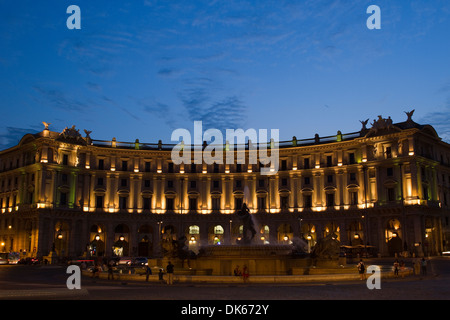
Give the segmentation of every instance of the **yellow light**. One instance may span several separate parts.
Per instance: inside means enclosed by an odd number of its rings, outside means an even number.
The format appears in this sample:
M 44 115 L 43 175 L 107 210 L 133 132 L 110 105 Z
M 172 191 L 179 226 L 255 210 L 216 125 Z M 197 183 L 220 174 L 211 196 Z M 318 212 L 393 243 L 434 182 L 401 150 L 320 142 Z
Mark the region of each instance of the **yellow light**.
M 226 171 L 225 169 L 225 173 L 229 174 L 230 172 L 231 171 L 227 169 Z
M 364 158 L 363 157 L 362 162 L 367 162 L 367 160 L 368 159 Z
M 315 166 L 316 169 L 319 169 L 320 167 L 319 163 L 318 165 Z
M 293 167 L 293 170 L 296 171 L 297 169 L 297 167 Z
M 138 167 L 137 169 L 136 167 L 134 170 L 135 173 L 138 173 L 139 171 Z
M 114 172 L 116 169 L 113 167 L 111 167 L 110 170 Z
M 89 210 L 89 206 L 84 206 L 83 209 L 84 212 L 88 212 Z
M 159 169 L 158 168 L 157 173 L 161 174 L 159 173 L 162 173 L 162 171 L 163 170 Z
M 48 163 L 48 160 L 46 159 L 41 159 L 41 163 Z
M 184 170 L 180 170 L 180 173 L 183 174 L 186 172 Z
M 90 169 L 90 165 L 86 165 L 85 167 L 86 169 Z
M 340 161 L 338 164 L 339 167 L 343 166 L 343 165 Z
M 413 152 L 409 152 L 409 156 L 414 156 L 414 152 L 412 151 Z
M 207 173 L 207 170 L 203 170 L 202 173 L 205 174 Z

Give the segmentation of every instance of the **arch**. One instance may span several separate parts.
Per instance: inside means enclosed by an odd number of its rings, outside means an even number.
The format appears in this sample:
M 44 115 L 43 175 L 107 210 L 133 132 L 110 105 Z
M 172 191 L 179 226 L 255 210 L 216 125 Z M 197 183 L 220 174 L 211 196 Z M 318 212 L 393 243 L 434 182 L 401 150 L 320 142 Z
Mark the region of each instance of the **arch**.
M 129 227 L 125 224 L 120 224 L 115 227 L 114 231 L 114 235 L 113 254 L 116 256 L 128 256 L 129 254 L 129 249 L 130 231 Z
M 389 255 L 392 256 L 403 251 L 402 240 L 402 226 L 399 220 L 395 218 L 391 218 L 386 222 L 385 227 L 385 239 L 387 244 Z
M 277 229 L 277 239 L 278 243 L 283 244 L 292 244 L 293 236 L 294 236 L 292 227 L 290 224 L 284 223 L 282 224 L 280 224 Z
M 153 255 L 153 240 L 152 242 L 153 236 L 153 228 L 149 225 L 146 224 L 139 227 L 137 236 L 138 238 L 138 256 L 147 257 L 149 257 Z
M 210 244 L 219 245 L 223 243 L 224 239 L 224 233 L 225 235 L 224 228 L 220 225 L 214 225 L 208 229 L 208 243 Z
M 106 230 L 104 226 L 100 224 L 94 224 L 90 227 L 89 232 L 89 237 L 88 254 L 91 256 L 97 256 L 97 257 L 106 255 L 105 254 L 105 247 L 106 235 L 104 231 L 105 230 Z

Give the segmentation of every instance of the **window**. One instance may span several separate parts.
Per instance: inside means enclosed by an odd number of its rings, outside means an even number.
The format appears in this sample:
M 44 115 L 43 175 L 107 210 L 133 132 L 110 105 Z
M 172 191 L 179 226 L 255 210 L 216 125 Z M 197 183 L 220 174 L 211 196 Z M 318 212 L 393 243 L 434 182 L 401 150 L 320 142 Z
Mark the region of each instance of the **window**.
M 149 188 L 150 186 L 151 181 L 147 179 L 148 180 L 144 180 L 144 186 L 145 188 Z
M 174 210 L 174 199 L 172 198 L 167 198 L 166 196 L 166 210 L 170 210 L 170 211 Z
M 60 205 L 64 206 L 67 205 L 67 193 L 61 193 L 60 196 Z
M 196 173 L 196 164 L 192 163 L 191 166 L 191 171 L 190 169 L 191 173 Z
M 103 178 L 98 178 L 97 181 L 97 185 L 99 186 L 103 186 Z
M 281 170 L 283 171 L 287 170 L 287 160 L 284 160 L 284 158 L 281 162 Z
M 258 185 L 261 189 L 262 188 L 265 186 L 265 180 L 263 179 L 259 179 L 258 181 Z
M 98 209 L 102 209 L 103 207 L 103 196 L 96 196 L 96 208 Z
M 392 158 L 392 154 L 391 147 L 386 147 L 386 157 L 387 159 Z
M 215 173 L 219 173 L 219 165 L 216 163 L 214 163 L 214 167 L 213 172 Z
M 351 191 L 350 194 L 350 204 L 353 205 L 357 205 L 358 203 L 358 193 L 355 191 Z
M 387 175 L 388 177 L 392 177 L 393 175 L 393 169 L 394 168 L 391 167 L 387 168 Z
M 127 171 L 128 169 L 128 161 L 123 160 L 122 163 L 122 171 Z
M 197 209 L 197 198 L 190 198 L 189 201 L 189 210 L 194 211 L 198 210 Z
M 127 179 L 121 179 L 121 187 L 126 187 L 127 185 Z
M 281 181 L 281 185 L 283 186 L 287 186 L 288 185 L 288 181 L 287 178 L 282 178 Z
M 236 180 L 236 188 L 241 188 L 242 186 L 242 181 L 240 180 Z
M 355 158 L 355 154 L 353 153 L 349 153 L 349 164 L 354 164 L 356 163 Z
M 265 211 L 266 207 L 266 197 L 259 197 L 257 198 L 258 202 L 257 200 L 258 210 L 261 211 Z
M 99 170 L 103 170 L 104 168 L 104 159 L 99 159 L 98 164 L 98 168 Z
M 150 210 L 150 208 L 151 198 L 146 198 L 148 197 L 144 198 L 143 199 L 143 209 L 146 210 Z
M 333 183 L 333 175 L 327 175 L 327 182 L 329 183 Z
M 356 173 L 350 173 L 350 181 L 356 181 Z
M 240 210 L 242 208 L 243 200 L 242 198 L 235 198 L 235 210 Z
M 150 165 L 151 163 L 147 161 L 145 163 L 145 172 L 150 172 Z
M 218 189 L 220 184 L 221 183 L 217 180 L 214 180 L 213 183 L 213 187 L 214 189 Z
M 67 183 L 68 181 L 68 175 L 66 174 L 62 174 L 61 177 L 62 183 Z
M 241 171 L 242 173 L 242 168 L 241 164 L 237 164 L 236 167 L 236 172 L 240 173 Z
M 196 182 L 197 181 L 194 180 L 190 181 L 190 187 L 191 189 L 195 189 L 197 186 Z
M 332 156 L 327 156 L 327 167 L 331 167 L 332 165 Z
M 280 203 L 281 209 L 288 209 L 289 205 L 289 201 L 287 200 L 289 200 L 288 196 L 281 196 L 280 199 Z
M 220 210 L 220 198 L 214 197 L 216 198 L 212 198 L 212 210 L 216 211 Z
M 330 193 L 326 195 L 326 205 L 327 207 L 331 207 L 334 206 L 334 200 L 335 196 L 334 193 Z
M 173 180 L 168 180 L 167 183 L 167 187 L 169 188 L 173 188 L 174 184 Z
M 312 196 L 310 195 L 303 195 L 304 208 L 311 208 L 312 206 Z
M 169 162 L 168 165 L 168 173 L 173 173 L 174 171 L 174 166 L 173 162 Z
M 310 163 L 309 158 L 304 158 L 304 169 L 309 169 L 310 167 Z
M 127 209 L 127 203 L 128 197 L 119 197 L 119 210 L 120 208 L 122 210 Z
M 304 183 L 305 185 L 309 185 L 310 183 L 310 177 L 305 177 L 304 179 Z
M 64 165 L 68 165 L 68 156 L 67 154 L 63 154 L 62 164 Z
M 397 200 L 395 198 L 395 189 L 393 188 L 387 188 L 387 197 L 389 202 Z

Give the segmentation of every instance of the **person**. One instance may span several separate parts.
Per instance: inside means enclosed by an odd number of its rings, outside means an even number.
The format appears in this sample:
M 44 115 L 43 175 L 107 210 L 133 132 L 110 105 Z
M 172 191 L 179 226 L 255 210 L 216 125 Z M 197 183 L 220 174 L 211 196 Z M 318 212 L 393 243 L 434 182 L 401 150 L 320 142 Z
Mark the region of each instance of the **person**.
M 168 284 L 171 285 L 173 284 L 173 280 L 174 266 L 171 262 L 170 260 L 166 268 L 166 270 L 168 277 Z
M 234 270 L 234 275 L 237 276 L 241 276 L 242 274 L 239 268 L 239 266 L 238 264 Z
M 150 266 L 147 264 L 146 271 L 146 279 L 147 283 L 149 279 L 149 275 L 153 274 L 152 273 Z
M 249 275 L 249 271 L 246 265 L 244 265 L 243 268 L 242 275 L 244 283 L 246 283 L 248 281 Z
M 414 267 L 414 274 L 416 275 L 420 275 L 421 271 L 421 263 L 419 258 L 417 258 L 416 260 L 415 258 Z
M 164 282 L 164 278 L 163 277 L 164 273 L 162 268 L 161 267 L 158 274 L 159 276 L 159 280 L 162 284 Z
M 426 275 L 427 273 L 427 262 L 424 256 L 421 261 L 421 265 L 422 275 Z
M 402 259 L 400 262 L 400 273 L 402 276 L 402 278 L 404 278 L 405 264 L 405 263 Z
M 395 277 L 398 277 L 399 273 L 399 264 L 398 260 L 395 260 L 394 265 L 394 273 Z
M 113 263 L 111 260 L 108 264 L 108 280 L 114 280 L 113 269 Z
M 357 266 L 359 274 L 360 274 L 360 280 L 364 280 L 365 278 L 365 265 L 362 259 L 361 258 Z

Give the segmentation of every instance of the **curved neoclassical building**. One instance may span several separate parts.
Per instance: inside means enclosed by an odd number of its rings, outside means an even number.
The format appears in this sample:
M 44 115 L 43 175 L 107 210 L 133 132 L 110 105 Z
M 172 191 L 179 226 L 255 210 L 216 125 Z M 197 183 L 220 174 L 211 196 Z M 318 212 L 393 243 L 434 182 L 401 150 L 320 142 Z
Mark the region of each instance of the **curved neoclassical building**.
M 20 252 L 24 256 L 43 257 L 53 250 L 61 257 L 94 256 L 159 256 L 166 240 L 186 237 L 186 243 L 195 253 L 201 245 L 234 244 L 242 235 L 242 223 L 235 213 L 245 200 L 256 224 L 257 234 L 253 240 L 255 244 L 286 244 L 302 237 L 312 248 L 319 239 L 335 231 L 343 245 L 370 245 L 384 257 L 404 250 L 419 255 L 437 254 L 449 249 L 450 163 L 450 146 L 441 140 L 432 126 L 416 124 L 409 115 L 406 121 L 393 124 L 391 120 L 380 117 L 366 129 L 367 120 L 360 132 L 308 139 L 279 142 L 279 169 L 274 174 L 261 175 L 260 164 L 174 164 L 170 156 L 174 145 L 118 142 L 90 139 L 89 130 L 84 138 L 73 126 L 60 133 L 49 130 L 48 125 L 41 133 L 24 135 L 18 145 L 0 152 L 0 251 Z

